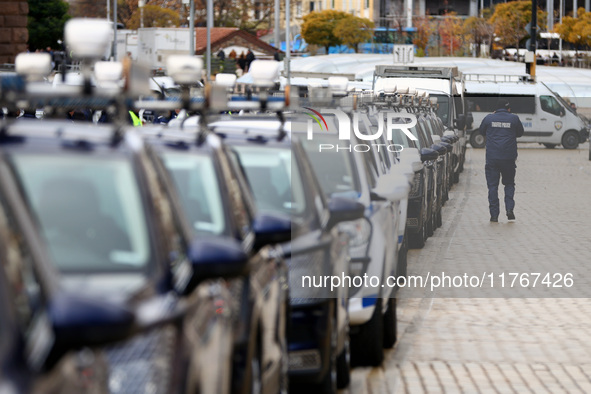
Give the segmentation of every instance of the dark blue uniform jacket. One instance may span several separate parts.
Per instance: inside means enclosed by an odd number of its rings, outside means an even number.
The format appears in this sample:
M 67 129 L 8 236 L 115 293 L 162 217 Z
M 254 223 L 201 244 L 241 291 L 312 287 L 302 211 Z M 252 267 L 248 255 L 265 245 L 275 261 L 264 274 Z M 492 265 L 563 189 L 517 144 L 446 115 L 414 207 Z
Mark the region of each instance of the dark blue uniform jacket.
M 521 137 L 524 132 L 523 126 L 518 116 L 509 112 L 505 109 L 500 109 L 486 116 L 480 126 L 480 131 L 486 138 L 486 157 L 487 161 L 492 160 L 516 160 L 517 156 L 517 145 L 516 138 Z

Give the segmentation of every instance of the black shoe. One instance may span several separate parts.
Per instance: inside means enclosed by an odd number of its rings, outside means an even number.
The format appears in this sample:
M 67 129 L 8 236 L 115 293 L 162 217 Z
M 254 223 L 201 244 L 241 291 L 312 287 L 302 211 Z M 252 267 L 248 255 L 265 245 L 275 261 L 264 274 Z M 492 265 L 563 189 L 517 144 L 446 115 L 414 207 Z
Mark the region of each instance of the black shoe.
M 508 210 L 510 211 L 507 211 L 507 216 L 508 220 L 515 220 L 515 216 L 512 210 Z
M 492 217 L 491 215 L 490 222 L 498 222 L 498 217 Z

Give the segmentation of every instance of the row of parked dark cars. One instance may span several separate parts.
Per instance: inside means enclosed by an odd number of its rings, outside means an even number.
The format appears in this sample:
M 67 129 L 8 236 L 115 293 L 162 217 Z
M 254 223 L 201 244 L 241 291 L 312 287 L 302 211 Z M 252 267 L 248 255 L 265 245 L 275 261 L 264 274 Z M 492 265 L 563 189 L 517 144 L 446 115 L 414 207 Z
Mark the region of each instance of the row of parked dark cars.
M 441 223 L 441 211 L 455 178 L 451 164 L 460 150 L 458 138 L 445 131 L 428 97 L 402 88 L 368 95 L 338 97 L 337 90 L 301 99 L 310 105 L 330 106 L 346 114 L 395 112 L 397 124 L 409 123 L 408 133 L 394 131 L 391 142 L 380 136 L 375 142 L 398 149 L 364 150 L 365 137 L 376 134 L 381 117 L 369 115 L 348 141 L 338 140 L 338 116 L 325 113 L 321 120 L 327 128 L 318 133 L 319 124 L 293 103 L 288 91 L 276 97 L 260 87 L 249 96 L 235 96 L 227 86 L 214 86 L 205 98 L 194 98 L 186 88 L 180 100 L 139 99 L 130 87 L 101 83 L 118 81 L 125 67 L 94 63 L 95 74 L 78 88 L 57 89 L 29 80 L 43 71 L 43 54 L 28 54 L 17 60 L 17 75 L 0 78 L 0 105 L 44 109 L 44 119 L 3 119 L 0 133 L 0 393 L 276 393 L 305 391 L 333 393 L 349 384 L 351 365 L 380 365 L 385 349 L 396 343 L 396 286 L 380 286 L 387 277 L 406 276 L 406 250 L 421 246 Z M 194 115 L 175 124 L 134 127 L 124 124 L 128 110 L 142 108 L 157 111 L 177 106 Z M 193 57 L 174 58 L 168 72 L 181 86 L 201 74 L 200 65 Z M 64 120 L 66 113 L 79 106 L 108 113 L 113 121 L 103 124 Z M 332 283 L 316 284 L 322 278 L 362 277 L 366 274 L 379 278 L 380 285 Z M 251 66 L 264 85 L 277 74 L 276 63 L 259 61 Z M 334 145 L 347 143 L 352 149 L 319 151 L 319 144 Z

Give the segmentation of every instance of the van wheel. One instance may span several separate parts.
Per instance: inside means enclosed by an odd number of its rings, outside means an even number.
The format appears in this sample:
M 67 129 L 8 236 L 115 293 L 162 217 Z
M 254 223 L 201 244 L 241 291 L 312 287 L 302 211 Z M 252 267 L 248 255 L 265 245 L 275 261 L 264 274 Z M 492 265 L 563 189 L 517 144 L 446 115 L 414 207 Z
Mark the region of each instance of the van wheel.
M 478 131 L 476 130 L 471 133 L 470 138 L 470 143 L 473 148 L 484 148 L 485 146 L 485 137 Z
M 566 149 L 575 149 L 578 147 L 579 143 L 579 135 L 576 131 L 572 130 L 568 130 L 570 131 L 565 132 L 562 137 L 562 146 Z
M 548 149 L 553 149 L 558 145 L 554 144 L 544 143 L 543 145 Z

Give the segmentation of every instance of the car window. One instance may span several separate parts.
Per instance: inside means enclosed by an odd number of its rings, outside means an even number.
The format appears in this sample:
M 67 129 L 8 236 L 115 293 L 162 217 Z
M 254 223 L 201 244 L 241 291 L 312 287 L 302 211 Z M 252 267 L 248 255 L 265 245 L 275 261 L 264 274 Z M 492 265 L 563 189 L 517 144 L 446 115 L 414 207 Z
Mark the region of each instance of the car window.
M 0 238 L 3 242 L 0 248 L 0 263 L 4 271 L 8 293 L 15 312 L 16 322 L 24 334 L 24 351 L 27 362 L 33 368 L 38 370 L 45 361 L 54 343 L 54 337 L 49 318 L 44 307 L 46 301 L 43 295 L 41 284 L 33 266 L 33 257 L 16 221 L 9 210 L 3 208 L 5 201 L 0 194 Z
M 233 165 L 226 155 L 220 154 L 219 159 L 220 166 L 222 173 L 222 177 L 226 180 L 226 184 L 228 192 L 228 197 L 231 202 L 231 214 L 239 232 L 240 239 L 244 240 L 248 240 L 248 237 L 251 232 L 251 224 L 253 219 L 250 211 L 243 198 L 243 189 L 246 185 L 240 183 L 234 171 L 232 171 Z
M 211 234 L 218 235 L 224 233 L 226 220 L 219 185 L 211 156 L 202 155 L 177 153 L 164 153 L 163 158 L 166 166 L 173 178 L 185 213 L 193 231 L 197 234 Z
M 258 209 L 280 212 L 293 215 L 300 215 L 304 213 L 307 207 L 300 173 L 297 165 L 292 165 L 292 151 L 287 148 L 278 148 L 241 145 L 233 147 L 239 156 L 247 178 L 252 190 Z
M 563 108 L 558 101 L 552 96 L 540 96 L 540 102 L 542 110 L 557 116 L 560 116 L 565 113 Z
M 338 143 L 337 134 L 328 135 L 315 136 L 313 141 L 305 138 L 300 139 L 315 170 L 316 175 L 320 185 L 325 195 L 330 196 L 334 194 L 345 195 L 350 195 L 352 192 L 352 198 L 357 198 L 361 190 L 359 178 L 357 174 L 353 153 L 346 150 L 340 150 L 332 149 L 319 152 L 319 144 L 333 144 Z
M 10 215 L 10 211 L 3 208 L 5 201 L 0 194 L 0 238 L 3 242 L 1 247 L 0 254 L 2 257 L 2 264 L 17 315 L 18 322 L 22 329 L 26 329 L 30 323 L 37 310 L 41 308 L 41 287 L 37 280 L 33 267 L 32 257 L 25 241 L 22 235 L 19 231 L 14 218 Z
M 68 271 L 137 270 L 142 269 L 149 263 L 150 249 L 143 205 L 131 163 L 127 159 L 111 158 L 95 158 L 71 155 L 65 156 L 34 154 L 19 154 L 12 157 L 14 167 L 30 205 L 37 219 L 53 260 L 59 269 Z

